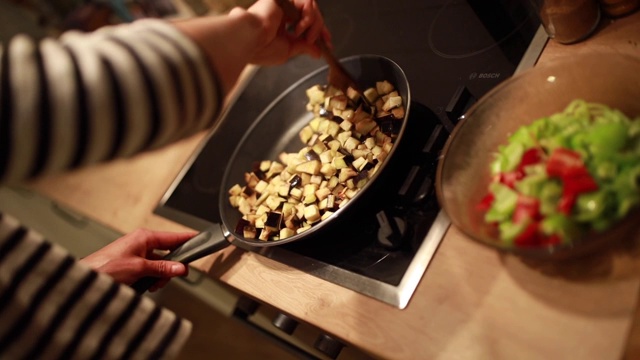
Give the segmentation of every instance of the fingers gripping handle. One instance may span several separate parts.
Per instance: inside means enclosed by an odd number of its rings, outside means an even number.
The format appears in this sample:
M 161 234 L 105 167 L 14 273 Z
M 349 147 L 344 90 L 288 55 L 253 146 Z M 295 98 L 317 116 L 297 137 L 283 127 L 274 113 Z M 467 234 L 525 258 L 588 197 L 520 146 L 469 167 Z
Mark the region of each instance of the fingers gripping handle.
M 221 227 L 219 225 L 215 225 L 193 237 L 177 248 L 162 258 L 166 260 L 177 261 L 186 264 L 223 249 L 227 247 L 230 243 L 226 239 L 223 234 Z M 142 294 L 155 284 L 159 279 L 155 277 L 144 277 L 130 286 L 139 294 Z

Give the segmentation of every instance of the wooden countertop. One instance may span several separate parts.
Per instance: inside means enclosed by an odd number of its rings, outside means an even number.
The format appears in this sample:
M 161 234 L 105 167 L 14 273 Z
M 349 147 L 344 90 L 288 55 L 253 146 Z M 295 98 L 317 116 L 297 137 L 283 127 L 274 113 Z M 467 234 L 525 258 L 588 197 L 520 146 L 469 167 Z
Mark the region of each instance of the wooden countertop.
M 640 285 L 640 248 L 632 241 L 625 249 L 613 249 L 608 253 L 562 266 L 526 263 L 514 257 L 501 255 L 466 238 L 455 227 L 451 227 L 406 309 L 400 310 L 252 253 L 231 247 L 198 261 L 193 265 L 241 292 L 316 326 L 377 357 L 400 359 L 529 359 L 552 358 L 601 359 L 640 358 L 640 311 L 636 310 Z M 121 232 L 128 232 L 140 227 L 178 231 L 185 228 L 152 213 L 159 200 L 205 135 L 199 134 L 164 149 L 123 160 L 37 181 L 30 186 L 41 193 Z M 566 56 L 578 56 L 591 51 L 608 50 L 640 56 L 640 11 L 632 15 L 615 21 L 605 20 L 596 34 L 584 42 L 572 45 L 560 45 L 550 40 L 541 57 L 540 63 Z

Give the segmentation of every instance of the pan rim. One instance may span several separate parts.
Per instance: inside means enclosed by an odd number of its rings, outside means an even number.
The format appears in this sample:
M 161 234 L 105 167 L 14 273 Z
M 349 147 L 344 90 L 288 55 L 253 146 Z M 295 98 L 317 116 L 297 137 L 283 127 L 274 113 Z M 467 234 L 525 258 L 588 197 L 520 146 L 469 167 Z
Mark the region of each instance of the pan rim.
M 264 247 L 281 245 L 303 239 L 335 222 L 345 211 L 353 206 L 367 191 L 376 181 L 388 166 L 404 136 L 410 112 L 411 100 L 411 91 L 409 82 L 406 74 L 399 64 L 385 56 L 372 54 L 359 54 L 338 59 L 340 63 L 344 64 L 365 59 L 376 60 L 386 62 L 400 73 L 407 89 L 405 97 L 405 114 L 398 135 L 390 152 L 379 169 L 374 175 L 347 205 L 337 210 L 327 219 L 315 225 L 310 229 L 287 238 L 275 241 L 266 241 L 255 239 L 249 239 L 238 235 L 235 231 L 235 224 L 227 224 L 225 204 L 228 200 L 227 194 L 231 167 L 233 160 L 237 158 L 238 154 L 243 148 L 247 140 L 266 115 L 286 97 L 292 92 L 300 88 L 303 83 L 323 72 L 328 73 L 329 65 L 324 65 L 302 77 L 288 87 L 281 93 L 260 113 L 246 130 L 242 137 L 235 147 L 225 167 L 219 191 L 218 206 L 220 214 L 220 224 L 225 238 L 231 242 L 254 247 Z

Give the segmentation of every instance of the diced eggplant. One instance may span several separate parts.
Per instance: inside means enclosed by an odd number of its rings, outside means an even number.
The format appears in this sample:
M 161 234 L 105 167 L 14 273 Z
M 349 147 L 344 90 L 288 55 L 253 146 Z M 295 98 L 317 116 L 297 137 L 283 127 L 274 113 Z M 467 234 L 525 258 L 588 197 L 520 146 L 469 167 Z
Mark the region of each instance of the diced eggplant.
M 263 228 L 261 231 L 259 236 L 258 239 L 264 241 L 268 241 L 273 234 L 273 231 L 267 228 Z
M 321 165 L 319 158 L 313 160 L 307 161 L 297 165 L 295 169 L 297 173 L 303 173 L 313 175 L 319 174 L 320 173 Z
M 322 118 L 319 123 L 318 126 L 317 133 L 322 134 L 328 133 L 327 132 L 327 130 L 328 124 L 332 121 L 327 118 Z
M 373 159 L 372 161 L 367 161 L 365 165 L 359 170 L 364 171 L 368 171 L 375 167 L 375 166 L 378 161 L 377 159 Z
M 353 115 L 351 119 L 348 121 L 350 121 L 355 124 L 366 119 L 370 119 L 372 118 L 371 113 L 368 112 L 366 107 L 365 107 L 361 105 L 355 110 Z
M 334 154 L 333 151 L 329 150 L 327 150 L 321 153 L 320 152 L 319 158 L 322 163 L 325 164 L 331 163 L 332 159 L 334 158 Z
M 379 95 L 376 89 L 372 87 L 365 90 L 363 94 L 369 103 L 372 104 L 378 99 Z
M 328 148 L 334 151 L 338 151 L 342 145 L 340 141 L 336 139 L 331 139 L 327 144 Z
M 324 102 L 325 94 L 325 92 L 320 85 L 314 85 L 306 90 L 306 94 L 310 104 L 319 104 Z
M 359 101 L 360 97 L 360 93 L 356 90 L 351 87 L 348 87 L 347 90 L 346 94 L 349 99 L 355 103 L 356 103 Z
M 296 229 L 300 226 L 301 222 L 299 217 L 297 216 L 295 212 L 293 214 L 289 216 L 284 219 L 284 224 L 286 228 L 295 229 Z
M 347 199 L 351 199 L 354 198 L 359 191 L 359 188 L 355 187 L 354 187 L 346 190 L 345 193 Z
M 393 144 L 391 143 L 385 143 L 382 147 L 385 152 L 389 153 L 391 150 L 393 146 Z
M 366 160 L 367 156 L 372 152 L 370 150 L 366 149 L 361 149 L 358 147 L 351 152 L 354 158 L 356 159 L 361 158 L 365 158 Z
M 310 140 L 314 133 L 314 131 L 311 127 L 307 125 L 308 126 L 303 127 L 301 131 L 299 132 L 299 136 L 301 141 L 306 144 Z
M 312 147 L 312 150 L 317 154 L 321 154 L 327 150 L 328 149 L 325 143 L 321 141 L 317 141 Z
M 363 170 L 356 175 L 354 179 L 355 185 L 356 183 L 356 188 L 360 189 L 364 187 L 364 186 L 368 181 L 368 170 Z
M 321 218 L 320 210 L 316 204 L 312 204 L 307 206 L 304 208 L 304 217 L 309 223 L 313 223 L 317 221 Z
M 256 192 L 261 193 L 265 192 L 266 188 L 267 188 L 268 184 L 266 181 L 262 180 L 260 180 L 256 185 L 254 189 Z
M 281 203 L 285 201 L 285 199 L 280 197 L 276 195 L 272 195 L 268 197 L 267 198 L 264 203 L 268 208 L 275 211 L 276 210 L 280 207 Z
M 368 102 L 363 102 L 351 88 L 346 94 L 333 86 L 315 86 L 307 89 L 308 102 L 307 108 L 314 116 L 298 135 L 306 146 L 295 152 L 278 154 L 278 161 L 268 160 L 256 161 L 251 172 L 245 174 L 246 187 L 239 184 L 229 189 L 229 202 L 243 214 L 243 224 L 235 227 L 249 237 L 257 237 L 267 241 L 277 241 L 305 231 L 314 224 L 330 217 L 332 212 L 347 205 L 379 168 L 381 163 L 388 155 L 402 123 L 397 119 L 405 116 L 401 96 L 387 80 L 365 90 Z
M 328 181 L 327 187 L 333 190 L 339 183 L 339 179 L 335 176 L 332 176 Z
M 360 141 L 353 137 L 349 137 L 345 142 L 343 146 L 346 150 L 350 152 L 357 147 L 360 143 Z M 356 128 L 358 125 L 359 124 L 356 124 Z
M 297 200 L 301 200 L 302 198 L 302 190 L 299 188 L 292 188 L 290 192 L 290 197 Z
M 325 134 L 320 134 L 319 138 L 319 142 L 320 141 L 327 146 L 330 141 L 334 140 L 334 137 L 329 134 L 323 133 Z
M 310 178 L 311 180 L 312 175 L 307 173 L 300 173 L 301 180 L 301 184 L 303 187 L 308 184 L 310 183 Z
M 329 98 L 329 102 L 327 107 L 326 105 L 327 110 L 331 110 L 335 109 L 342 110 L 346 109 L 349 101 L 349 99 L 346 95 L 342 94 L 334 96 L 333 96 Z
M 403 119 L 405 115 L 405 110 L 404 106 L 400 106 L 391 110 L 391 114 L 397 119 Z
M 260 180 L 253 171 L 248 173 L 245 173 L 244 178 L 244 180 L 248 187 L 252 188 L 256 188 L 255 187 Z
M 281 213 L 273 211 L 267 213 L 267 218 L 265 222 L 265 228 L 269 228 L 271 230 L 276 231 L 280 229 L 281 227 L 282 217 L 282 213 Z
M 360 134 L 364 135 L 368 134 L 378 125 L 373 119 L 369 118 L 364 120 L 363 120 L 355 124 L 355 130 Z
M 347 166 L 351 166 L 355 158 L 349 151 L 343 148 L 341 148 L 339 152 L 344 155 L 342 158 L 342 159 L 346 165 Z M 338 167 L 336 165 L 336 169 L 340 169 L 346 166 Z
M 353 123 L 347 120 L 343 120 L 340 124 L 340 128 L 345 131 L 348 131 L 352 129 L 353 125 Z
M 253 208 L 254 208 L 258 207 L 264 203 L 269 196 L 270 194 L 266 192 L 264 192 L 253 202 L 252 203 L 249 199 L 251 198 L 247 198 L 248 202 L 251 206 Z
M 251 205 L 242 197 L 238 199 L 238 209 L 241 213 L 245 215 L 251 213 L 251 209 L 252 209 Z
M 312 175 L 310 180 L 309 182 L 310 184 L 314 184 L 319 186 L 322 182 L 324 178 L 325 177 L 321 174 L 317 175 Z
M 388 118 L 383 118 L 386 120 L 383 120 L 379 121 L 379 125 L 380 131 L 388 136 L 391 136 L 396 135 L 400 132 L 401 122 L 395 119 L 388 120 Z
M 336 200 L 335 196 L 333 193 L 329 193 L 326 198 L 327 202 L 326 203 L 326 209 L 335 209 L 336 204 L 335 200 Z
M 296 231 L 296 234 L 299 234 L 304 232 L 310 229 L 311 227 L 310 225 L 306 225 L 306 226 L 299 227 Z
M 233 196 L 237 196 L 241 194 L 242 192 L 242 188 L 239 184 L 235 184 L 229 189 L 228 194 Z
M 384 94 L 388 94 L 394 91 L 395 89 L 393 85 L 387 80 L 382 80 L 384 81 L 380 81 L 376 82 L 376 89 L 378 93 L 384 95 Z
M 307 143 L 307 145 L 311 146 L 317 142 L 319 138 L 319 134 L 315 133 L 314 132 L 310 138 Z
M 244 197 L 249 197 L 255 194 L 256 193 L 254 189 L 248 186 L 246 186 L 242 188 L 242 190 L 241 195 Z
M 307 161 L 320 160 L 318 153 L 316 153 L 313 149 L 309 149 L 305 154 L 305 158 Z
M 314 133 L 318 131 L 319 125 L 322 120 L 322 118 L 320 117 L 315 117 L 309 122 L 308 126 L 312 129 Z
M 355 169 L 359 171 L 364 167 L 367 162 L 366 158 L 362 157 L 357 157 L 359 158 L 356 158 L 352 164 L 352 165 Z
M 255 239 L 257 234 L 257 230 L 255 227 L 251 226 L 245 226 L 242 230 L 243 237 L 246 238 L 251 239 Z
M 243 233 L 243 231 L 245 227 L 250 225 L 249 221 L 245 219 L 241 218 L 240 218 L 236 224 L 235 231 L 235 232 L 239 234 Z
M 353 169 L 349 167 L 348 167 L 340 170 L 338 177 L 340 181 L 341 182 L 345 182 L 350 178 L 355 176 L 359 173 Z
M 321 168 L 320 171 L 325 177 L 330 177 L 334 175 L 337 171 L 337 169 L 330 163 L 324 163 Z M 345 165 L 346 167 L 346 162 Z
M 332 211 L 326 211 L 322 214 L 321 219 L 321 221 L 327 220 L 330 217 L 335 213 Z
M 264 160 L 259 162 L 259 170 L 264 173 L 268 171 L 271 165 L 271 161 L 269 160 Z
M 330 121 L 327 125 L 326 131 L 325 133 L 330 135 L 334 137 L 338 135 L 341 131 L 342 130 L 339 123 L 334 121 Z
M 399 93 L 396 91 L 391 91 L 391 92 L 384 94 L 379 94 L 381 95 L 381 99 L 385 102 L 390 98 L 399 96 Z
M 284 198 L 285 198 L 288 196 L 291 189 L 291 185 L 288 183 L 282 183 L 284 184 L 280 184 L 277 191 L 278 195 Z
M 287 218 L 295 214 L 295 206 L 293 203 L 289 202 L 286 202 L 282 204 L 282 209 L 281 209 L 283 217 Z
M 354 180 L 354 178 L 350 178 L 346 180 L 346 185 L 347 189 L 355 189 L 356 187 Z
M 316 198 L 320 201 L 324 200 L 330 193 L 331 195 L 331 191 L 330 189 L 325 187 L 326 188 L 320 188 L 315 192 Z
M 296 204 L 296 212 L 295 216 L 299 219 L 303 219 L 304 217 L 304 211 L 305 205 L 302 203 L 298 203 L 300 204 Z
M 352 109 L 346 109 L 341 112 L 340 116 L 343 120 L 350 121 L 350 123 L 354 115 L 354 110 Z
M 300 175 L 296 174 L 295 173 L 289 181 L 290 186 L 293 188 L 297 187 L 297 186 L 301 185 L 302 180 Z
M 344 120 L 341 116 L 337 115 L 335 115 L 330 118 L 333 122 L 339 124 Z M 339 113 L 340 115 L 342 114 L 341 111 Z
M 269 179 L 281 173 L 285 168 L 283 164 L 277 161 L 272 161 L 265 175 Z
M 233 196 L 229 196 L 229 204 L 233 207 L 238 207 L 240 196 L 236 196 L 232 195 Z
M 280 239 L 284 239 L 292 236 L 296 234 L 294 230 L 286 227 L 281 229 L 280 228 L 279 237 Z

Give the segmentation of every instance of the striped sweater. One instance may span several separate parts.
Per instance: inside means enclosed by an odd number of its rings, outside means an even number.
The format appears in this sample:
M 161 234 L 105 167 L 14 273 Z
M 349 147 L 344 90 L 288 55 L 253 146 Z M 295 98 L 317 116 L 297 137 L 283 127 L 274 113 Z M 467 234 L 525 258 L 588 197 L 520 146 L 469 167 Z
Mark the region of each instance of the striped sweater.
M 45 174 L 67 170 L 111 159 L 125 157 L 169 143 L 211 126 L 221 106 L 221 94 L 214 74 L 202 52 L 191 40 L 163 20 L 141 20 L 131 24 L 108 27 L 90 34 L 67 32 L 58 39 L 47 39 L 37 42 L 19 34 L 7 45 L 0 48 L 0 179 L 2 183 L 14 183 Z M 140 359 L 172 358 L 179 352 L 191 330 L 191 323 L 154 304 L 149 298 L 137 296 L 131 288 L 115 283 L 109 276 L 97 273 L 76 261 L 63 249 L 46 241 L 38 233 L 23 227 L 17 220 L 6 214 L 0 214 L 0 358 L 17 359 Z

